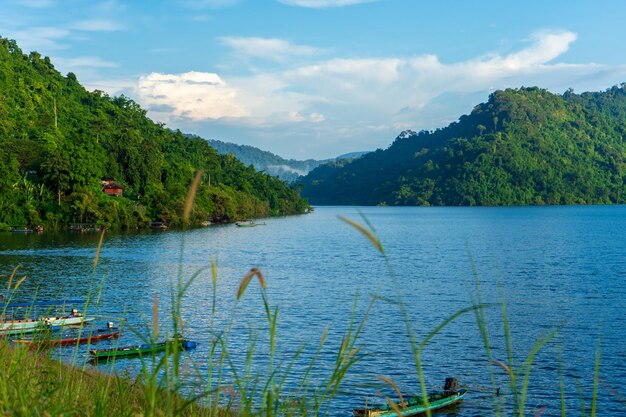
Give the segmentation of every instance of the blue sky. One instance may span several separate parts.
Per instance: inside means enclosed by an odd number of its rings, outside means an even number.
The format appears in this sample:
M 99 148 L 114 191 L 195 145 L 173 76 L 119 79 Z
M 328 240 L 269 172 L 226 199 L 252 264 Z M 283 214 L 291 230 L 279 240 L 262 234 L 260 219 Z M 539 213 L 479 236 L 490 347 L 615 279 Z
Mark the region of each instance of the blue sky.
M 496 89 L 535 85 L 560 93 L 571 87 L 577 92 L 602 90 L 626 81 L 626 1 L 543 1 L 319 0 L 0 0 L 0 36 L 16 39 L 25 52 L 35 50 L 50 58 L 60 73 L 74 72 L 87 89 L 100 89 L 112 95 L 126 94 L 147 110 L 150 117 L 173 128 L 205 137 L 252 145 L 289 158 L 327 158 L 348 152 L 386 148 L 401 131 L 441 128 L 465 114 Z

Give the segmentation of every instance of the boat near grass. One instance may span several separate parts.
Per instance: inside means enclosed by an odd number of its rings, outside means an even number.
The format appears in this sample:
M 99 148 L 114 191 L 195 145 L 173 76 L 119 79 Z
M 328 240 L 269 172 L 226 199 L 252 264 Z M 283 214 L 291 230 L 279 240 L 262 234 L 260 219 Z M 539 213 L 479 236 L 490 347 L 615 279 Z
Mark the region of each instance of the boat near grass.
M 65 326 L 72 326 L 81 325 L 95 320 L 95 316 L 88 316 L 73 308 L 68 314 L 65 311 L 66 306 L 71 303 L 76 304 L 82 303 L 82 301 L 72 300 L 63 300 L 59 301 L 54 301 L 23 303 L 10 303 L 5 305 L 0 315 L 0 336 L 12 336 L 44 331 Z
M 48 332 L 44 333 L 39 333 L 32 337 L 28 337 L 17 339 L 13 339 L 12 342 L 16 344 L 25 345 L 31 347 L 47 347 L 71 345 L 82 344 L 88 344 L 99 341 L 116 338 L 120 336 L 120 330 L 114 327 L 112 323 L 109 323 L 107 328 L 87 332 L 83 332 L 73 335 L 61 335 Z
M 357 408 L 353 410 L 354 417 L 406 417 L 423 414 L 429 411 L 432 412 L 444 409 L 462 402 L 467 392 L 467 389 L 458 389 L 458 382 L 453 378 L 447 378 L 445 387 L 443 391 L 435 391 L 428 394 L 426 402 L 423 397 L 417 395 L 403 398 L 395 404 L 396 408 L 390 404 L 386 404 L 375 406 L 368 406 L 361 408 Z
M 117 347 L 105 349 L 93 349 L 89 351 L 92 361 L 96 362 L 100 360 L 110 360 L 118 358 L 139 357 L 157 353 L 172 349 L 176 346 L 180 349 L 185 350 L 196 349 L 197 343 L 195 342 L 177 337 L 166 341 L 150 344 L 145 344 L 122 347 Z

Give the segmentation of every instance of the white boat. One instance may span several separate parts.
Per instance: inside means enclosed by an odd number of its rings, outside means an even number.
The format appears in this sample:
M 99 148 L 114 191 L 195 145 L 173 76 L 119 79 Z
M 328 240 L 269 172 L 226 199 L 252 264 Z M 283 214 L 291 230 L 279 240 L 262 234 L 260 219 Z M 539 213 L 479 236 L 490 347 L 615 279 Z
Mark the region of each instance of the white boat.
M 0 324 L 0 335 L 10 335 L 30 333 L 63 326 L 67 326 L 80 325 L 95 320 L 94 316 L 87 316 L 79 312 L 73 308 L 69 314 L 60 314 L 49 316 L 43 316 L 38 319 L 30 318 L 17 318 L 14 316 L 4 317 Z M 15 303 L 6 305 L 3 311 L 17 311 L 25 309 L 31 312 L 38 307 L 59 305 L 65 307 L 65 302 L 34 302 L 29 304 L 23 303 Z

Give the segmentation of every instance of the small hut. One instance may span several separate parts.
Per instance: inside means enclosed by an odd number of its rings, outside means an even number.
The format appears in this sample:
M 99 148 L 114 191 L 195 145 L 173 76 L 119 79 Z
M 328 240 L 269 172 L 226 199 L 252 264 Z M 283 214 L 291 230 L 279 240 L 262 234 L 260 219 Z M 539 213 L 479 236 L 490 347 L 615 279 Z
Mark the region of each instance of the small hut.
M 116 181 L 112 180 L 105 180 L 101 182 L 103 188 L 102 188 L 104 193 L 111 196 L 120 197 L 123 195 L 123 191 L 124 187 L 117 183 Z

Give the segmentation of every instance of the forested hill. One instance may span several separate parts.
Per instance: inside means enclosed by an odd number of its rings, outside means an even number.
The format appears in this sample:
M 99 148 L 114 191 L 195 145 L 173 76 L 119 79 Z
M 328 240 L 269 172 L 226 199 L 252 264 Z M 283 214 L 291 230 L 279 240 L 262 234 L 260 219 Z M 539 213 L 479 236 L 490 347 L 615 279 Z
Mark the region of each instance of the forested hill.
M 403 132 L 387 150 L 378 150 L 350 163 L 336 166 L 320 166 L 303 179 L 303 194 L 314 204 L 383 205 L 503 205 L 582 204 L 626 204 L 626 141 L 626 83 L 603 92 L 575 94 L 571 90 L 560 96 L 539 88 L 508 89 L 491 94 L 488 101 L 475 107 L 473 111 L 446 127 L 432 132 Z
M 239 218 L 304 212 L 308 205 L 295 191 L 276 178 L 256 172 L 231 156 L 221 156 L 202 139 L 186 138 L 179 132 L 173 132 L 150 120 L 138 104 L 125 97 L 110 97 L 99 91 L 87 92 L 72 73 L 62 76 L 48 59 L 35 52 L 25 55 L 14 41 L 0 38 L 0 225 L 42 225 L 53 228 L 61 228 L 72 222 L 97 223 L 113 228 L 132 228 L 145 226 L 154 220 L 164 220 L 173 225 L 180 224 L 180 215 L 189 185 L 196 172 L 205 170 L 191 218 L 192 223 L 235 220 Z M 107 195 L 106 191 L 123 196 Z
M 208 140 L 209 144 L 212 146 L 221 154 L 227 155 L 232 153 L 235 157 L 247 165 L 252 165 L 259 171 L 265 172 L 271 175 L 277 176 L 284 181 L 291 183 L 295 182 L 299 177 L 305 175 L 318 166 L 322 164 L 358 158 L 368 152 L 353 152 L 341 155 L 335 158 L 323 160 L 308 159 L 304 160 L 285 159 L 268 151 L 264 151 L 255 147 L 246 145 L 242 145 L 216 140 Z
M 264 151 L 255 147 L 246 145 L 242 145 L 216 140 L 208 140 L 209 144 L 217 150 L 219 154 L 227 155 L 231 153 L 238 159 L 247 165 L 253 165 L 258 170 L 280 178 L 284 181 L 291 183 L 301 176 L 306 174 L 316 167 L 323 163 L 329 162 L 331 160 L 319 160 L 309 159 L 304 161 L 291 159 L 285 159 L 268 151 Z

